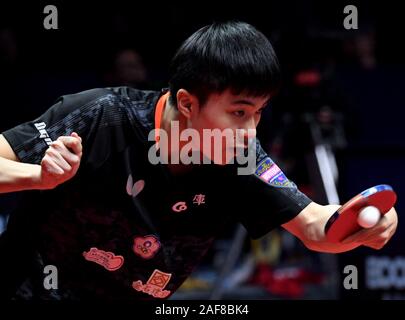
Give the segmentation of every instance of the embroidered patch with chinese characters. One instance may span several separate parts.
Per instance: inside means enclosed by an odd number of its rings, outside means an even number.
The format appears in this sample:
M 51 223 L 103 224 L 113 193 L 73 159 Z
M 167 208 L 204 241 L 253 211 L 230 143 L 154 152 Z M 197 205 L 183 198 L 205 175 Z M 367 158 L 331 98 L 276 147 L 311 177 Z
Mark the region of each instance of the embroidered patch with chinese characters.
M 94 247 L 93 247 L 87 252 L 83 252 L 83 255 L 86 260 L 94 262 L 102 266 L 109 271 L 115 271 L 117 270 L 123 265 L 124 261 L 124 257 L 119 255 L 115 255 L 114 253 L 98 249 Z
M 170 290 L 163 290 L 169 282 L 171 278 L 172 274 L 163 272 L 155 269 L 152 274 L 145 285 L 140 280 L 132 282 L 132 287 L 137 291 L 145 293 L 151 295 L 156 298 L 165 298 L 169 296 L 171 292 Z
M 194 194 L 193 200 L 193 204 L 195 204 L 199 206 L 203 204 L 206 204 L 205 199 L 206 195 L 204 194 L 196 194 L 195 196 Z

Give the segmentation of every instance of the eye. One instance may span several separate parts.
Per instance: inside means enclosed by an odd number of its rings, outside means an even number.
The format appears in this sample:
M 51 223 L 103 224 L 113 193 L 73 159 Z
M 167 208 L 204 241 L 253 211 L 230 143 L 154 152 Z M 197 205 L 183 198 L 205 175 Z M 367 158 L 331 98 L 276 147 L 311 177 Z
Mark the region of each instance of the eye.
M 257 114 L 261 114 L 264 109 L 265 108 L 262 108 L 260 109 L 256 112 Z
M 245 111 L 241 110 L 237 110 L 239 111 L 234 111 L 233 114 L 238 117 L 243 117 L 245 115 Z

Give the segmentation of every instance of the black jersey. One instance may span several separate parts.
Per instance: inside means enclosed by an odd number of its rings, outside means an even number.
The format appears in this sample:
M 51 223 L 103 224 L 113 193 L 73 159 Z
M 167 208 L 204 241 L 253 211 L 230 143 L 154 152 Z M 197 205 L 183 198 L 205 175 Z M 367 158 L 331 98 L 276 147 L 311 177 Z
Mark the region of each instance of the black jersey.
M 148 151 L 154 142 L 148 141 L 148 135 L 155 125 L 154 120 L 155 106 L 162 92 L 143 91 L 123 87 L 90 90 L 76 94 L 63 96 L 45 113 L 33 121 L 22 124 L 2 133 L 22 162 L 39 164 L 50 142 L 75 131 L 83 138 L 83 156 L 79 170 L 73 178 L 52 190 L 24 192 L 24 200 L 16 211 L 11 215 L 7 230 L 1 237 L 0 254 L 7 257 L 8 263 L 1 266 L 0 273 L 4 278 L 5 288 L 16 297 L 48 299 L 155 299 L 167 298 L 179 287 L 200 261 L 212 243 L 230 223 L 242 222 L 252 238 L 257 238 L 292 219 L 311 202 L 283 173 L 257 143 L 257 168 L 254 174 L 242 176 L 236 174 L 234 166 L 196 165 L 186 174 L 173 175 L 164 164 L 152 165 L 148 159 Z M 58 288 L 54 290 L 44 288 L 45 266 L 54 266 L 58 273 Z

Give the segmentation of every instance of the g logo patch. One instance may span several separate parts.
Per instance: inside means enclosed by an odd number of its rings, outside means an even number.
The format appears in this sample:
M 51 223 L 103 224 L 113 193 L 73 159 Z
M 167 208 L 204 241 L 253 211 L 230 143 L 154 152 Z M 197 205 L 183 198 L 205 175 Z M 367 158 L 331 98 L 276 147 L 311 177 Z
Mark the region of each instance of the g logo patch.
M 179 212 L 187 210 L 187 207 L 186 202 L 178 202 L 172 206 L 172 210 L 175 212 Z

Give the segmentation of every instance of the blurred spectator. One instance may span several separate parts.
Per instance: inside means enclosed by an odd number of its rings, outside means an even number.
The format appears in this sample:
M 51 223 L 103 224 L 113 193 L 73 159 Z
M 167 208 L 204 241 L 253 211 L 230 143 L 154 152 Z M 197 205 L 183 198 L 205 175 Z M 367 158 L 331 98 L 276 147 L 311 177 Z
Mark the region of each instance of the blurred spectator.
M 359 32 L 353 37 L 346 39 L 343 43 L 343 50 L 348 63 L 351 64 L 357 65 L 366 70 L 370 70 L 376 68 L 377 64 L 376 53 L 376 44 L 375 33 L 372 29 L 368 29 L 365 31 Z
M 4 29 L 0 29 L 0 67 L 1 73 L 10 71 L 16 64 L 18 52 L 17 47 L 17 42 L 14 34 L 11 29 L 6 28 Z
M 117 52 L 114 57 L 112 67 L 110 71 L 106 74 L 105 79 L 108 85 L 113 86 L 121 86 L 119 85 L 129 86 L 134 88 L 145 89 L 148 87 L 148 73 L 141 56 L 138 52 L 132 49 L 125 49 Z

